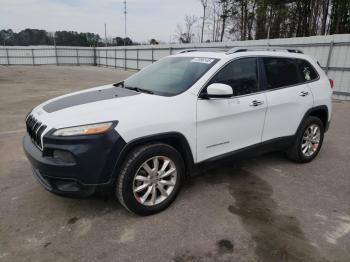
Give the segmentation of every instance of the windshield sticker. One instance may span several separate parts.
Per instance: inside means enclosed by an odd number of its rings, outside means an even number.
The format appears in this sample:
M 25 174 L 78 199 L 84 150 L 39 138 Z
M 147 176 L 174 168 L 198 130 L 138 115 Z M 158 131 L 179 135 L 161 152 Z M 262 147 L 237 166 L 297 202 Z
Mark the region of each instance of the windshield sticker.
M 216 59 L 208 58 L 194 58 L 190 61 L 194 63 L 201 63 L 210 64 Z

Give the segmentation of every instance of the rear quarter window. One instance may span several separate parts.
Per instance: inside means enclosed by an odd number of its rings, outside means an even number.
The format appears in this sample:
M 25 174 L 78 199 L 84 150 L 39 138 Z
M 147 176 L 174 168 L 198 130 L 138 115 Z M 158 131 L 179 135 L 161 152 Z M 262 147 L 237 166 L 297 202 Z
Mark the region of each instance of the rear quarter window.
M 319 78 L 317 71 L 315 69 L 308 61 L 300 59 L 295 59 L 303 82 L 313 81 L 314 80 Z

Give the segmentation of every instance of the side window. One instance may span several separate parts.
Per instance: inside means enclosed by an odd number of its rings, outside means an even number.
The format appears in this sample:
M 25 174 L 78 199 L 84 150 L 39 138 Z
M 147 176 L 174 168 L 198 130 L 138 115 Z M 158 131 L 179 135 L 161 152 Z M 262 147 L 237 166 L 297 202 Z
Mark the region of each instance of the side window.
M 231 62 L 227 65 L 218 73 L 213 77 L 210 83 L 220 83 L 229 85 L 232 87 L 234 96 L 246 95 L 247 94 L 254 93 L 258 91 L 258 85 L 257 62 L 257 58 L 243 58 Z
M 303 82 L 311 81 L 316 79 L 318 78 L 318 74 L 317 72 L 311 64 L 305 60 L 300 59 L 296 59 L 296 63 L 297 63 L 300 74 L 302 77 Z
M 265 68 L 267 84 L 267 89 L 274 89 L 297 84 L 301 82 L 299 75 L 298 68 L 295 62 L 295 59 L 286 58 L 272 57 L 263 57 L 263 63 Z

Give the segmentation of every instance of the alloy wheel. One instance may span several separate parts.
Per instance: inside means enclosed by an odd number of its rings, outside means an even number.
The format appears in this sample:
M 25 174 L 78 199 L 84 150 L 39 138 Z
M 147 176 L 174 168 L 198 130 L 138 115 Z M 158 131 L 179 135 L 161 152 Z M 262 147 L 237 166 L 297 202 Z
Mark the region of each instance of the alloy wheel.
M 302 153 L 307 157 L 309 157 L 313 155 L 317 150 L 319 146 L 321 137 L 321 133 L 319 125 L 313 124 L 306 128 L 306 129 L 303 135 L 301 146 Z
M 176 167 L 174 163 L 170 158 L 163 156 L 155 156 L 145 161 L 139 168 L 136 173 L 134 177 L 133 186 L 133 192 L 136 199 L 140 204 L 147 206 L 153 206 L 159 204 L 168 198 L 174 189 L 176 184 L 177 178 L 177 171 Z

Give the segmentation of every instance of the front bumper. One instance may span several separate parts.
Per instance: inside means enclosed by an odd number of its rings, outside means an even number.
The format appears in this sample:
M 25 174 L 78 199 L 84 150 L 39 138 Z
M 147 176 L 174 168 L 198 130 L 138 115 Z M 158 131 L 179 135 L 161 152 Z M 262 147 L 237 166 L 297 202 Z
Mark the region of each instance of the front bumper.
M 54 130 L 43 137 L 43 151 L 40 150 L 32 141 L 27 133 L 23 139 L 23 145 L 24 151 L 33 168 L 33 174 L 44 188 L 52 192 L 67 195 L 78 195 L 84 196 L 92 194 L 97 186 L 106 185 L 110 184 L 113 180 L 116 166 L 116 161 L 119 155 L 126 143 L 113 128 L 104 134 L 95 135 L 66 137 L 55 137 L 51 135 Z

